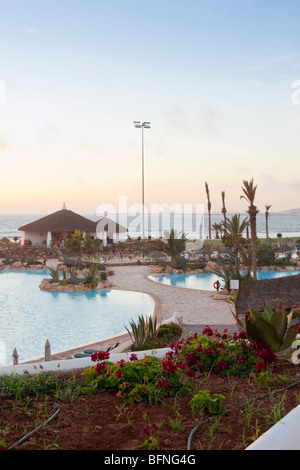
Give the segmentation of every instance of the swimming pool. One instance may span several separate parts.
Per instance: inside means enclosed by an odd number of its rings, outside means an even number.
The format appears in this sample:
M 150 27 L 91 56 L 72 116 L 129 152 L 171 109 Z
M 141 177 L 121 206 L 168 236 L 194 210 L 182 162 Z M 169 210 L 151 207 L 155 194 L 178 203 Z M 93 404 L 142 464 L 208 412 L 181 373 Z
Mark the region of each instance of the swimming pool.
M 213 285 L 218 279 L 223 287 L 224 284 L 223 281 L 216 274 L 210 273 L 202 273 L 180 274 L 175 274 L 155 274 L 149 276 L 150 279 L 156 282 L 171 286 L 181 287 L 199 290 L 214 291 Z M 270 270 L 266 271 L 262 270 L 257 270 L 257 276 L 258 280 L 267 279 L 271 279 L 291 275 L 300 274 L 300 270 L 294 271 L 285 271 L 285 272 Z
M 108 290 L 101 290 L 85 292 L 52 292 L 42 291 L 38 288 L 41 282 L 47 275 L 47 271 L 38 272 L 34 271 L 4 271 L 0 272 L 0 365 L 12 364 L 12 358 L 13 348 L 17 349 L 20 362 L 44 356 L 45 340 L 49 339 L 52 353 L 58 352 L 74 348 L 125 333 L 131 319 L 137 320 L 139 315 L 149 316 L 153 314 L 155 305 L 154 300 L 149 295 L 137 292 L 132 292 Z

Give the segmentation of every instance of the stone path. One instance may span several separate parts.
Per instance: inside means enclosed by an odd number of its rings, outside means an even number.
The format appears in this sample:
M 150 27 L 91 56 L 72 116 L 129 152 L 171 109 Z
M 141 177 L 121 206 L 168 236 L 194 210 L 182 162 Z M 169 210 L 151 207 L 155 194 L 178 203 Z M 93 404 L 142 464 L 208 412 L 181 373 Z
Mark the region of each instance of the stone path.
M 231 313 L 229 304 L 221 300 L 215 300 L 213 297 L 213 292 L 203 291 L 172 286 L 167 286 L 151 280 L 147 277 L 151 274 L 151 268 L 146 266 L 120 266 L 114 268 L 115 275 L 109 278 L 113 288 L 122 290 L 144 292 L 152 296 L 156 303 L 156 314 L 159 319 L 165 320 L 171 317 L 176 312 L 183 316 L 183 324 L 216 325 L 230 325 L 234 324 L 234 319 Z
M 113 289 L 140 292 L 148 294 L 155 300 L 155 313 L 158 319 L 164 321 L 172 317 L 174 312 L 178 312 L 183 318 L 183 322 L 182 326 L 184 335 L 190 332 L 202 332 L 203 328 L 208 325 L 216 328 L 222 331 L 227 328 L 231 331 L 236 330 L 234 319 L 228 304 L 222 300 L 217 300 L 213 299 L 213 292 L 202 291 L 172 286 L 166 286 L 153 281 L 148 278 L 151 274 L 151 267 L 134 265 L 136 266 L 119 266 L 111 268 L 116 273 L 109 277 Z M 119 341 L 119 346 L 112 352 L 123 352 L 124 348 L 128 347 L 132 344 L 128 334 L 126 334 L 87 345 L 83 345 L 79 348 L 52 355 L 52 360 L 62 360 L 86 349 L 91 349 L 104 350 L 109 347 L 113 347 Z M 54 260 L 51 265 L 56 265 Z

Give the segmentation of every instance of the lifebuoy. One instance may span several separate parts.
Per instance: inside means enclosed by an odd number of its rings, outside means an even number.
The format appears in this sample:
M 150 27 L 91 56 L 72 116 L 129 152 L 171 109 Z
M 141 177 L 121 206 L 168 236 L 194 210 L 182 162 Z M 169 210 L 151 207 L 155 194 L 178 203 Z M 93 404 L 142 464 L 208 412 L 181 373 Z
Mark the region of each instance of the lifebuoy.
M 221 282 L 217 281 L 216 282 L 215 281 L 213 285 L 214 289 L 218 290 L 220 287 L 220 283 Z

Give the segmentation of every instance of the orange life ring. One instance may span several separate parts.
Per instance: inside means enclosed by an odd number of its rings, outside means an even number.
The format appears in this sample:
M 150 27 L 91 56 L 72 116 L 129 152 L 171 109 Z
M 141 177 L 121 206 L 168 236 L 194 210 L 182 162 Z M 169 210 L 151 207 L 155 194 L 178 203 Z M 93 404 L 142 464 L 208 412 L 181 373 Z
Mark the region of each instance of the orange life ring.
M 213 285 L 214 289 L 219 290 L 217 289 L 221 286 L 220 285 L 219 281 L 216 281 Z

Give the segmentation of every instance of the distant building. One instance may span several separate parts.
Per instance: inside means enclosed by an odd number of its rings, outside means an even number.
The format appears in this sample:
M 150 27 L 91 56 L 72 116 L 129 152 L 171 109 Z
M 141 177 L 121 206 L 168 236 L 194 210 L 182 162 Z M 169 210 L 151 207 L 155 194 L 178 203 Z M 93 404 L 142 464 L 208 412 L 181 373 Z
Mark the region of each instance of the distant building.
M 67 209 L 64 203 L 62 209 L 28 224 L 23 226 L 18 229 L 21 233 L 21 246 L 28 242 L 34 245 L 45 245 L 49 246 L 51 243 L 55 245 L 63 245 L 65 239 L 70 238 L 75 231 L 80 231 L 102 240 L 104 246 L 119 240 L 125 237 L 128 229 L 105 217 L 95 222 L 72 211 Z

